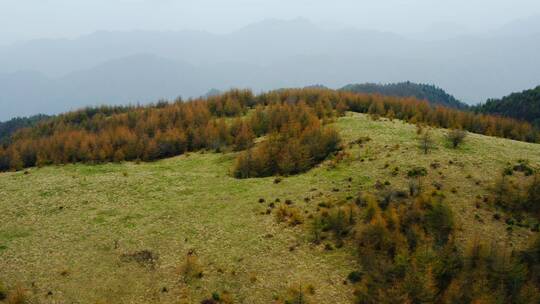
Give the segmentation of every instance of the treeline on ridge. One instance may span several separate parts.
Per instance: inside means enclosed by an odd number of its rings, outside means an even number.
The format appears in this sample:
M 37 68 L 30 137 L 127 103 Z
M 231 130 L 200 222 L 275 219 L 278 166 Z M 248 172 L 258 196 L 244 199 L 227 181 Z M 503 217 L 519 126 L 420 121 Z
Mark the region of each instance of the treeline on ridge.
M 339 135 L 324 123 L 347 111 L 368 113 L 374 117 L 382 116 L 399 119 L 412 123 L 445 128 L 463 129 L 471 132 L 538 143 L 540 133 L 528 123 L 512 119 L 461 111 L 429 104 L 414 98 L 401 98 L 312 88 L 308 89 L 292 89 L 273 91 L 255 96 L 250 90 L 232 90 L 220 95 L 186 101 L 162 102 L 146 106 L 89 108 L 64 114 L 38 123 L 32 127 L 19 130 L 13 134 L 8 142 L 0 145 L 0 171 L 17 170 L 27 167 L 80 162 L 96 163 L 113 161 L 136 160 L 149 161 L 204 149 L 220 151 L 224 149 L 240 150 L 251 149 L 240 155 L 234 171 L 237 177 L 262 176 L 277 174 L 292 174 L 306 170 L 323 159 L 338 148 Z M 252 148 L 255 138 L 266 135 L 266 139 Z M 255 164 L 252 159 L 264 161 L 265 165 Z
M 420 84 L 407 81 L 406 82 L 383 84 L 368 83 L 358 84 L 350 84 L 345 86 L 340 90 L 358 93 L 371 94 L 380 94 L 385 96 L 408 97 L 414 97 L 420 100 L 426 100 L 433 104 L 459 109 L 467 109 L 468 105 L 458 100 L 453 96 L 449 94 L 442 89 L 436 86 L 428 84 Z
M 483 104 L 474 107 L 473 110 L 480 113 L 510 117 L 527 121 L 531 123 L 538 128 L 540 125 L 540 86 L 536 87 L 536 88 L 517 93 L 513 93 L 500 99 L 489 99 Z
M 24 128 L 31 127 L 46 119 L 50 118 L 50 116 L 42 114 L 32 115 L 34 116 L 24 117 L 16 117 L 4 122 L 0 122 L 0 144 L 7 143 L 12 134 L 13 134 L 18 130 Z

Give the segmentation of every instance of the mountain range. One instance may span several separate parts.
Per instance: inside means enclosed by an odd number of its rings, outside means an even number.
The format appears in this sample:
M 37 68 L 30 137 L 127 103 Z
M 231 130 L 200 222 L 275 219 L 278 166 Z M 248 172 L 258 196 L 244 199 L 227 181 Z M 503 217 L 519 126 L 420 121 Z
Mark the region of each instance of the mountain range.
M 540 81 L 540 63 L 537 59 L 540 49 L 540 29 L 533 26 L 540 18 L 515 21 L 496 32 L 443 39 L 420 40 L 384 32 L 346 28 L 330 30 L 324 29 L 304 19 L 288 20 L 268 20 L 248 26 L 232 33 L 220 35 L 197 31 L 159 32 L 143 31 L 121 32 L 99 32 L 73 39 L 46 39 L 23 42 L 0 48 L 0 121 L 13 117 L 41 113 L 52 114 L 89 105 L 141 103 L 180 96 L 185 98 L 204 95 L 211 88 L 223 90 L 233 87 L 251 88 L 256 91 L 287 87 L 297 87 L 318 83 L 337 88 L 349 83 L 387 83 L 408 80 L 420 83 L 432 83 L 444 88 L 458 99 L 471 104 L 537 85 Z

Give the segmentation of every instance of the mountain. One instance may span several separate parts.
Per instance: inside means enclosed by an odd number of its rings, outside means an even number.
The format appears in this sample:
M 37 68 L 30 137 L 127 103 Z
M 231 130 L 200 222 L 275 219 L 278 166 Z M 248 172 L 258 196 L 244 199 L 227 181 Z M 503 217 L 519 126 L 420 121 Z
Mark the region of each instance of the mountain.
M 211 82 L 203 81 L 203 71 L 189 64 L 183 63 L 149 54 L 138 54 L 106 62 L 89 69 L 73 72 L 59 78 L 50 78 L 36 72 L 23 72 L 0 76 L 0 105 L 7 105 L 0 115 L 0 119 L 7 119 L 12 116 L 27 115 L 38 113 L 55 114 L 66 110 L 103 104 L 115 104 L 146 103 L 165 98 L 172 99 L 183 93 L 189 96 L 198 94 L 204 91 Z M 11 104 L 21 105 L 16 108 L 8 106 Z
M 367 83 L 363 84 L 350 84 L 345 86 L 341 90 L 358 93 L 379 94 L 387 96 L 406 97 L 415 97 L 421 100 L 426 100 L 433 104 L 460 109 L 464 109 L 468 107 L 466 104 L 456 99 L 442 89 L 433 85 L 425 84 L 418 84 L 410 82 L 400 82 L 402 83 L 382 84 Z
M 385 32 L 347 28 L 327 30 L 303 19 L 289 20 L 268 20 L 250 25 L 232 33 L 219 35 L 198 31 L 159 32 L 145 31 L 119 32 L 99 32 L 73 39 L 47 39 L 31 41 L 0 48 L 0 120 L 40 113 L 52 114 L 84 106 L 106 102 L 112 104 L 146 102 L 159 98 L 194 97 L 204 95 L 211 87 L 222 91 L 234 87 L 248 87 L 258 91 L 289 87 L 302 87 L 315 83 L 336 89 L 348 83 L 393 83 L 409 80 L 416 83 L 434 83 L 450 91 L 461 101 L 471 104 L 536 85 L 540 75 L 540 62 L 536 59 L 540 50 L 540 33 L 525 30 L 523 35 L 507 35 L 504 29 L 485 35 L 451 36 L 455 38 L 428 40 L 417 40 Z M 522 24 L 511 27 L 516 30 L 527 26 Z
M 515 20 L 506 24 L 500 28 L 490 33 L 491 35 L 522 36 L 529 36 L 535 34 L 540 34 L 540 15 L 535 15 L 528 17 Z
M 474 108 L 476 112 L 505 116 L 523 120 L 525 120 L 540 128 L 540 85 L 535 88 L 523 91 L 518 93 L 514 93 L 499 99 L 490 99 L 486 101 L 487 102 Z

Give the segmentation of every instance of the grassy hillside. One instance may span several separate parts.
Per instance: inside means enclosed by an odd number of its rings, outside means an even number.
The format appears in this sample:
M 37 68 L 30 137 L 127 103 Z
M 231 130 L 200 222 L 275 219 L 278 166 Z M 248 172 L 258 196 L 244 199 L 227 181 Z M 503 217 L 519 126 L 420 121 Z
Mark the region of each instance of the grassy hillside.
M 44 303 L 80 302 L 88 303 L 198 303 L 215 292 L 229 291 L 236 303 L 267 303 L 285 294 L 288 287 L 295 284 L 308 284 L 314 286 L 313 303 L 350 303 L 353 298 L 353 286 L 344 283 L 348 274 L 358 266 L 353 245 L 336 248 L 326 241 L 318 245 L 308 242 L 307 223 L 292 227 L 276 222 L 273 213 L 267 214 L 271 202 L 289 200 L 304 213 L 305 218 L 314 213 L 319 204 L 348 199 L 361 191 L 370 191 L 377 182 L 387 182 L 399 190 L 407 187 L 407 171 L 416 166 L 427 167 L 426 188 L 439 181 L 457 219 L 457 240 L 462 247 L 474 238 L 522 249 L 535 233 L 528 228 L 515 226 L 510 232 L 504 221 L 492 218 L 497 210 L 480 199 L 488 191 L 503 168 L 519 159 L 527 159 L 533 164 L 540 164 L 540 145 L 471 134 L 459 149 L 450 149 L 444 139 L 445 130 L 433 130 L 437 148 L 425 156 L 418 147 L 415 126 L 398 121 L 373 121 L 366 115 L 349 113 L 334 123 L 346 144 L 367 135 L 372 139 L 361 147 L 355 145 L 346 149 L 347 155 L 340 163 L 327 161 L 306 173 L 285 178 L 277 184 L 274 178 L 236 179 L 229 174 L 236 154 L 194 153 L 149 163 L 126 162 L 119 164 L 50 166 L 21 172 L 0 174 L 0 280 L 10 287 L 20 284 L 34 297 Z M 179 273 L 190 250 L 196 254 L 203 277 L 185 281 Z

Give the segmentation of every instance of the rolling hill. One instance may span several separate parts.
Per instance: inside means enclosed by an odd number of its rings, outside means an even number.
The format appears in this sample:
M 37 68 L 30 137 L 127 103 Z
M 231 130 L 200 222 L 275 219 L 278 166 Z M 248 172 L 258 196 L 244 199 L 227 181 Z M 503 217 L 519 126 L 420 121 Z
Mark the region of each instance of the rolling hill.
M 512 136 L 525 129 L 521 122 L 445 108 L 433 109 L 425 102 L 409 98 L 367 96 L 347 92 L 315 88 L 283 90 L 256 95 L 248 91 L 232 91 L 189 102 L 163 102 L 147 107 L 89 109 L 63 114 L 18 134 L 16 142 L 4 146 L 11 163 L 32 161 L 32 150 L 37 147 L 38 166 L 0 174 L 0 294 L 11 304 L 16 298 L 29 302 L 132 303 L 388 303 L 414 302 L 459 303 L 478 301 L 533 304 L 540 296 L 538 266 L 540 262 L 540 183 L 540 145 L 470 132 L 454 147 L 450 130 L 437 127 L 457 120 L 469 121 L 468 128 L 486 126 L 472 131 L 488 133 L 514 126 Z
M 284 296 L 288 287 L 299 283 L 312 284 L 316 291 L 310 298 L 315 303 L 352 303 L 354 285 L 342 283 L 357 266 L 353 243 L 348 243 L 336 249 L 331 238 L 315 246 L 307 238 L 309 227 L 308 217 L 324 204 L 341 202 L 361 191 L 372 191 L 379 182 L 387 182 L 397 189 L 407 189 L 406 171 L 419 166 L 428 168 L 425 187 L 434 189 L 429 180 L 440 184 L 456 217 L 458 243 L 465 247 L 472 238 L 522 249 L 535 234 L 524 226 L 511 226 L 493 218 L 502 212 L 474 197 L 488 194 L 496 175 L 481 172 L 496 172 L 525 155 L 535 165 L 540 162 L 538 145 L 472 134 L 461 149 L 453 150 L 444 146 L 444 130 L 433 130 L 438 148 L 425 157 L 417 147 L 415 126 L 396 121 L 372 121 L 367 115 L 349 114 L 335 122 L 346 143 L 368 135 L 372 140 L 361 148 L 354 147 L 344 162 L 334 167 L 329 161 L 304 174 L 285 178 L 277 185 L 272 178 L 238 180 L 228 174 L 235 155 L 230 153 L 196 153 L 150 163 L 135 163 L 53 166 L 21 172 L 0 174 L 2 201 L 0 205 L 0 264 L 3 280 L 30 286 L 37 297 L 43 300 L 117 303 L 144 302 L 176 303 L 183 299 L 188 303 L 197 303 L 213 294 L 228 291 L 237 303 L 269 303 L 273 298 Z M 306 213 L 306 223 L 292 228 L 275 221 L 273 213 L 266 214 L 272 204 L 278 206 L 287 200 Z M 196 251 L 204 277 L 187 283 L 181 282 L 178 271 L 186 252 Z M 121 258 L 144 250 L 156 255 L 155 267 L 144 259 L 140 261 Z M 396 166 L 400 170 L 396 176 L 391 172 Z M 433 163 L 441 164 L 437 169 L 430 168 Z M 390 153 L 388 146 L 399 146 Z M 46 251 L 47 263 L 42 260 Z

